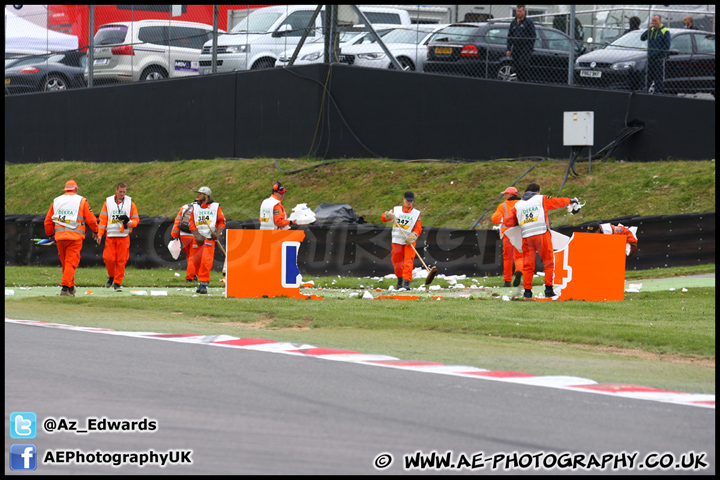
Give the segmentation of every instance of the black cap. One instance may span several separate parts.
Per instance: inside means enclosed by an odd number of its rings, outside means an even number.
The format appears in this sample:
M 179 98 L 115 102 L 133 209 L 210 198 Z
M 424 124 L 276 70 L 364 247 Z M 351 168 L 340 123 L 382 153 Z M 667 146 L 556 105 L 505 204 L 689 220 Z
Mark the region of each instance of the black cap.
M 415 199 L 414 193 L 411 191 L 406 191 L 404 194 L 404 199 L 411 200 L 409 201 L 414 201 Z
M 586 226 L 586 228 L 587 232 L 592 233 L 597 233 L 601 228 L 600 223 L 598 222 L 594 222 Z

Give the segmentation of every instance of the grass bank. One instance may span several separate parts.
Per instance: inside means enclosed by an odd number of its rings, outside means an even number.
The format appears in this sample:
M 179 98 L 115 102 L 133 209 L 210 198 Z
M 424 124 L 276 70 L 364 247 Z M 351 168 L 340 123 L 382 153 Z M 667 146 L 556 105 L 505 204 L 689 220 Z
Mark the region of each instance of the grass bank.
M 324 202 L 349 204 L 369 223 L 379 224 L 381 213 L 400 203 L 403 191 L 412 190 L 416 195 L 416 205 L 423 213 L 423 225 L 430 227 L 469 229 L 506 187 L 525 174 L 516 184 L 521 192 L 530 183 L 539 183 L 545 194 L 557 196 L 567 168 L 567 160 L 474 162 L 460 163 L 433 161 L 399 162 L 379 159 L 346 159 L 323 165 L 315 159 L 277 159 L 249 159 L 233 160 L 216 159 L 147 163 L 105 163 L 55 162 L 39 164 L 5 165 L 5 214 L 45 214 L 52 200 L 61 193 L 66 180 L 72 178 L 80 184 L 79 193 L 88 198 L 97 214 L 105 198 L 112 193 L 117 182 L 124 180 L 142 215 L 174 217 L 180 205 L 193 200 L 197 189 L 203 185 L 211 186 L 215 200 L 220 202 L 227 218 L 237 220 L 257 218 L 261 201 L 269 195 L 272 183 L 278 179 L 288 188 L 284 203 L 288 211 L 299 203 L 305 203 L 312 209 Z M 587 204 L 579 214 L 574 216 L 562 209 L 550 213 L 552 225 L 575 225 L 589 221 L 623 216 L 715 212 L 715 161 L 674 161 L 643 163 L 616 161 L 578 162 L 576 167 L 579 177 L 570 174 L 561 192 L 561 196 L 578 197 Z M 490 218 L 494 207 L 484 215 L 477 228 L 491 228 Z

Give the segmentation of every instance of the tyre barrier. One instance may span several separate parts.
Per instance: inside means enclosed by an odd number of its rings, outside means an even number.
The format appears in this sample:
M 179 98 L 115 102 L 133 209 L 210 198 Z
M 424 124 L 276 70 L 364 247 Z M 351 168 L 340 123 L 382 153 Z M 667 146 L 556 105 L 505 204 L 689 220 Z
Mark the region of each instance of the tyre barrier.
M 391 251 L 391 228 L 383 225 L 336 222 L 297 227 L 304 230 L 306 235 L 300 248 L 297 264 L 303 274 L 314 276 L 347 275 L 354 276 L 384 276 L 393 273 L 390 257 Z M 635 215 L 599 221 L 638 227 L 639 248 L 634 256 L 627 259 L 626 270 L 636 270 L 708 264 L 715 264 L 715 212 L 697 214 L 639 216 Z M 496 230 L 469 230 L 425 227 L 417 242 L 417 249 L 427 265 L 436 265 L 441 275 L 493 276 L 502 275 L 502 242 Z M 60 266 L 56 246 L 38 246 L 32 239 L 46 237 L 44 230 L 44 215 L 11 215 L 5 215 L 5 266 Z M 170 268 L 179 270 L 187 268 L 183 253 L 178 260 L 173 260 L 168 250 L 173 220 L 167 217 L 150 217 L 142 215 L 138 227 L 132 230 L 129 265 L 138 268 Z M 83 242 L 80 266 L 104 266 L 102 258 L 104 244 L 98 245 L 89 235 Z M 228 229 L 259 228 L 259 220 L 230 221 L 226 222 Z M 558 232 L 568 236 L 583 229 L 587 224 L 552 227 Z M 221 271 L 224 263 L 224 255 L 218 247 L 215 251 L 214 271 Z M 539 256 L 536 261 L 536 271 L 543 271 Z

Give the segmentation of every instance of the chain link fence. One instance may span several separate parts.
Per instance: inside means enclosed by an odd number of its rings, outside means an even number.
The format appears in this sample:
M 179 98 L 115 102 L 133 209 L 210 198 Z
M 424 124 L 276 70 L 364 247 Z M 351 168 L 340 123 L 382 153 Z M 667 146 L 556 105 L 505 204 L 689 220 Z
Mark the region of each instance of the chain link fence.
M 451 6 L 360 6 L 364 19 L 349 8 L 330 9 L 330 13 L 306 6 L 206 5 L 51 5 L 41 6 L 6 7 L 5 32 L 5 93 L 12 94 L 81 88 L 110 83 L 127 83 L 312 63 L 327 62 L 374 68 L 398 68 L 410 71 L 491 79 L 499 81 L 526 82 L 655 93 L 693 95 L 714 100 L 715 84 L 715 25 L 714 6 L 681 10 L 641 8 L 595 9 L 527 16 L 534 22 L 535 37 L 522 39 L 532 45 L 532 52 L 525 55 L 508 54 L 510 18 L 466 17 L 487 22 L 457 22 Z M 649 50 L 645 35 L 652 14 L 659 14 L 671 38 L 669 49 L 660 51 Z M 648 57 L 660 56 L 662 83 L 648 80 Z M 372 25 L 381 42 L 363 25 L 366 20 Z M 694 29 L 685 28 L 686 17 L 692 18 Z

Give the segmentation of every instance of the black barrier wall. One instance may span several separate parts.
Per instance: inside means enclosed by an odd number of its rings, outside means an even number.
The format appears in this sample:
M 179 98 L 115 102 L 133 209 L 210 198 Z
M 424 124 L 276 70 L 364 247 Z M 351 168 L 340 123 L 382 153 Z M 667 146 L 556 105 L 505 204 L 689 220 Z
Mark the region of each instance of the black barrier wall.
M 299 251 L 298 266 L 302 274 L 317 276 L 342 275 L 365 276 L 383 276 L 393 273 L 390 257 L 391 249 L 391 228 L 380 225 L 336 223 L 328 225 L 313 225 L 301 227 L 307 233 Z M 627 258 L 627 270 L 673 267 L 715 263 L 715 213 L 641 217 L 637 216 L 624 217 L 601 221 L 638 227 L 639 248 L 635 256 Z M 441 275 L 493 276 L 502 274 L 502 243 L 496 230 L 467 230 L 436 228 L 425 228 L 417 241 L 418 251 L 428 265 L 436 265 Z M 44 215 L 5 215 L 6 266 L 31 265 L 60 266 L 56 246 L 36 246 L 32 238 L 44 238 Z M 149 217 L 141 215 L 141 221 L 131 235 L 131 247 L 129 265 L 141 268 L 171 268 L 175 270 L 185 270 L 185 259 L 173 260 L 167 249 L 173 220 L 166 217 Z M 103 246 L 95 243 L 90 236 L 83 244 L 81 266 L 103 266 L 102 255 Z M 227 228 L 259 228 L 257 220 L 227 221 Z M 221 271 L 225 259 L 218 247 L 215 251 L 214 271 Z M 553 229 L 569 237 L 582 226 L 560 226 Z M 536 262 L 536 271 L 543 271 L 539 256 Z M 422 267 L 417 259 L 414 266 Z
M 233 158 L 314 156 L 324 158 L 361 157 L 407 159 L 485 159 L 539 156 L 570 158 L 570 147 L 563 146 L 563 111 L 594 111 L 594 152 L 611 143 L 629 125 L 644 125 L 644 129 L 621 144 L 614 154 L 616 158 L 646 161 L 670 159 L 708 160 L 715 157 L 715 101 L 690 98 L 553 86 L 335 65 L 319 64 L 64 91 L 7 96 L 5 100 L 5 161 L 16 163 L 56 161 L 137 162 L 226 157 Z

